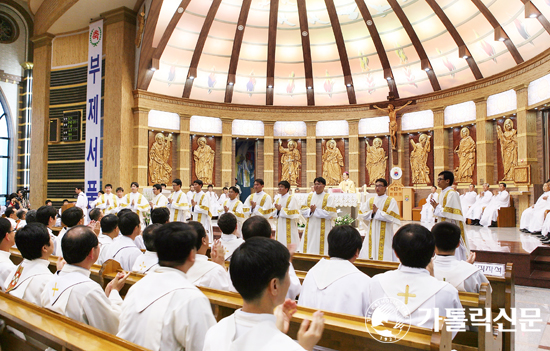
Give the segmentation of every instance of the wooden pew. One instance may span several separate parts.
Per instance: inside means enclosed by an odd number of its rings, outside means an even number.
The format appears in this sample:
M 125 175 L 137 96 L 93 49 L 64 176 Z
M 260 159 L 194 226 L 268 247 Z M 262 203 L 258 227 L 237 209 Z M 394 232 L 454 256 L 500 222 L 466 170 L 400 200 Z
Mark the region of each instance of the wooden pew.
M 121 351 L 125 350 L 146 351 L 147 349 L 82 323 L 40 307 L 0 291 L 0 317 L 8 326 L 21 332 L 39 342 L 56 350 L 98 350 Z M 0 343 L 3 351 L 42 350 L 28 341 L 21 338 L 5 328 L 0 337 Z

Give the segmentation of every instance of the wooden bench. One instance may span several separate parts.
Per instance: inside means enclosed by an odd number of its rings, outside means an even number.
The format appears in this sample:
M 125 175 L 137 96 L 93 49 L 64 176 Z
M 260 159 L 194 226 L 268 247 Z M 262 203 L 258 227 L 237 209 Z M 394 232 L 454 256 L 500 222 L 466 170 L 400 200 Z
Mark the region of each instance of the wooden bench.
M 412 220 L 415 221 L 421 221 L 421 211 L 424 204 L 426 204 L 426 199 L 421 199 L 419 202 L 418 206 L 413 208 L 412 211 Z
M 514 207 L 514 204 L 513 199 L 510 195 L 510 202 L 509 207 L 502 207 L 498 209 L 497 226 L 498 227 L 516 227 L 516 211 Z
M 146 351 L 147 349 L 85 324 L 71 319 L 35 305 L 0 291 L 0 317 L 8 326 L 21 332 L 33 339 L 56 350 L 98 350 L 121 351 L 125 350 Z M 0 337 L 0 344 L 3 351 L 26 351 L 43 350 L 32 343 L 22 338 L 5 328 Z

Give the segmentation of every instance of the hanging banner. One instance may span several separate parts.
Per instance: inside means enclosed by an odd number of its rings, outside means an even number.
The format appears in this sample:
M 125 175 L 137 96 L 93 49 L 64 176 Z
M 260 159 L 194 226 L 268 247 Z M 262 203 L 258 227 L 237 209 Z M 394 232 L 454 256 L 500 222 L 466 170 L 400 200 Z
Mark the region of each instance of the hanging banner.
M 100 186 L 100 166 L 101 144 L 101 116 L 102 56 L 103 27 L 103 19 L 89 25 L 89 38 L 88 60 L 86 124 L 85 173 L 85 192 L 89 201 L 94 201 L 97 197 Z

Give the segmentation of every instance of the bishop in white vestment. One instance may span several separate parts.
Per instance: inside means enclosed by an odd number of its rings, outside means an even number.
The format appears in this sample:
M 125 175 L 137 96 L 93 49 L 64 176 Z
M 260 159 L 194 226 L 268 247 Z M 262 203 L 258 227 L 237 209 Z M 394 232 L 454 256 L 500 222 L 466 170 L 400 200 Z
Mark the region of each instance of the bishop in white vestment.
M 510 196 L 506 188 L 506 184 L 502 182 L 499 186 L 499 191 L 497 195 L 493 196 L 490 202 L 483 212 L 480 222 L 481 226 L 491 226 L 492 222 L 496 222 L 498 217 L 498 210 L 502 207 L 510 207 Z
M 470 207 L 474 204 L 476 200 L 477 194 L 475 190 L 475 186 L 472 184 L 469 185 L 469 190 L 460 196 L 460 199 L 462 207 L 462 211 L 463 215 L 467 214 L 468 211 Z
M 210 204 L 210 197 L 206 193 L 202 191 L 203 182 L 197 179 L 194 183 L 195 187 L 195 193 L 193 198 L 191 201 L 192 211 L 191 209 L 192 216 L 192 220 L 199 222 L 203 225 L 208 236 L 210 242 L 213 242 L 213 234 L 211 221 L 212 215 Z
M 172 184 L 174 192 L 169 196 L 168 201 L 168 206 L 170 210 L 170 222 L 181 221 L 179 222 L 184 222 L 188 219 L 189 205 L 188 198 L 181 188 L 182 184 L 181 180 L 175 179 Z
M 291 244 L 296 244 L 297 246 L 300 242 L 300 238 L 298 233 L 297 222 L 300 217 L 300 213 L 301 207 L 297 196 L 290 195 L 290 183 L 286 181 L 281 181 L 278 186 L 279 188 L 279 193 L 275 198 L 273 216 L 276 220 L 276 226 L 275 239 L 277 240 L 287 247 Z
M 421 222 L 432 223 L 434 222 L 434 214 L 433 216 L 434 209 L 432 205 L 431 204 L 431 198 L 438 202 L 438 198 L 439 194 L 435 191 L 437 191 L 437 187 L 433 186 L 431 188 L 431 192 L 426 199 L 426 203 L 422 206 L 421 213 Z
M 493 195 L 489 189 L 489 183 L 484 183 L 483 186 L 483 191 L 481 191 L 479 195 L 476 196 L 476 200 L 474 204 L 470 206 L 468 211 L 465 216 L 465 218 L 473 220 L 472 224 L 477 224 L 481 218 L 484 208 L 487 207 Z
M 543 186 L 543 190 L 544 192 L 539 198 L 534 205 L 523 211 L 520 221 L 520 230 L 524 232 L 530 232 L 532 233 L 541 232 L 545 217 L 546 210 L 550 210 L 550 184 L 546 183 Z
M 271 218 L 272 212 L 272 200 L 271 196 L 263 191 L 264 183 L 262 179 L 256 179 L 254 183 L 254 193 L 247 197 L 244 203 L 243 208 L 244 213 L 246 217 L 255 216 L 259 215 L 267 219 Z

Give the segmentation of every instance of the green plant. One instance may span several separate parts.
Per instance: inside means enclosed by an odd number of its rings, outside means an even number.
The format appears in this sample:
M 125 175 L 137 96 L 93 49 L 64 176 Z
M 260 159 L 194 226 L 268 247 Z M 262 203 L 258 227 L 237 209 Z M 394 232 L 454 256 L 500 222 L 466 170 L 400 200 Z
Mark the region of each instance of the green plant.
M 355 219 L 353 218 L 348 214 L 347 214 L 342 217 L 337 217 L 335 221 L 335 225 L 337 226 L 344 225 L 352 225 L 350 224 L 354 223 Z

